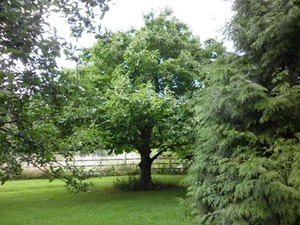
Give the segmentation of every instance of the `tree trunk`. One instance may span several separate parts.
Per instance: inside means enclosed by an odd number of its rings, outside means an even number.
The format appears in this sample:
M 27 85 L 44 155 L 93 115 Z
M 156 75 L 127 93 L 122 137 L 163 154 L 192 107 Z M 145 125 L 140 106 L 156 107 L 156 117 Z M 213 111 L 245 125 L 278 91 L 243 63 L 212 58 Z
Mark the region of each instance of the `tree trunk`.
M 140 152 L 141 158 L 141 162 L 139 163 L 140 171 L 140 181 L 141 189 L 145 190 L 149 190 L 153 188 L 152 178 L 151 173 L 151 168 L 153 160 L 150 157 L 150 152 L 149 150 L 149 154 L 147 150 L 146 154 L 144 151 L 142 155 Z
M 149 127 L 145 127 L 140 131 L 141 135 L 141 143 L 138 149 L 139 153 L 141 157 L 141 160 L 139 164 L 140 170 L 140 181 L 141 189 L 146 190 L 152 189 L 153 187 L 152 179 L 151 174 L 151 168 L 153 160 L 150 156 L 151 150 L 150 144 L 151 142 L 152 127 L 150 125 Z

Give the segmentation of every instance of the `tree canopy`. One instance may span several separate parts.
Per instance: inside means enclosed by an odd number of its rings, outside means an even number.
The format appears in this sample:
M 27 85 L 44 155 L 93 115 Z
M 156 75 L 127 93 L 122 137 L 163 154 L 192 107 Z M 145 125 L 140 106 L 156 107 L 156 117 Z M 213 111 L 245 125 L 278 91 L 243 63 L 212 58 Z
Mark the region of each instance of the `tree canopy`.
M 179 149 L 188 146 L 191 142 L 189 135 L 191 126 L 186 107 L 187 101 L 193 91 L 201 86 L 197 82 L 202 65 L 201 61 L 204 53 L 197 38 L 193 36 L 188 27 L 173 16 L 171 10 L 165 10 L 156 16 L 152 12 L 144 17 L 145 25 L 139 30 L 131 30 L 127 32 L 116 32 L 105 38 L 99 39 L 95 46 L 83 54 L 83 68 L 81 73 L 83 83 L 89 83 L 100 99 L 96 103 L 95 120 L 98 127 L 103 148 L 115 153 L 136 151 L 142 156 L 140 165 L 141 171 L 141 184 L 146 189 L 151 188 L 152 184 L 151 175 L 151 165 L 154 160 L 165 151 Z
M 190 207 L 193 217 L 198 224 L 269 224 L 294 225 L 299 224 L 300 218 L 299 204 L 300 196 L 300 172 L 299 168 L 300 144 L 300 116 L 299 55 L 300 51 L 298 43 L 300 26 L 300 14 L 299 1 L 241 1 L 237 0 L 234 4 L 235 13 L 229 29 L 237 48 L 242 54 L 238 55 L 230 54 L 218 59 L 204 80 L 205 88 L 199 91 L 195 106 L 195 112 L 197 123 L 197 142 L 195 152 L 195 159 L 186 182 L 188 186 L 188 197 L 187 202 Z
M 13 175 L 21 173 L 21 163 L 29 163 L 46 171 L 54 176 L 59 176 L 62 166 L 72 171 L 76 177 L 77 170 L 66 165 L 51 164 L 57 160 L 54 153 L 59 153 L 69 158 L 71 151 L 67 151 L 57 131 L 56 120 L 59 116 L 61 97 L 64 88 L 59 84 L 61 77 L 56 64 L 56 58 L 60 56 L 61 50 L 69 45 L 56 34 L 56 29 L 47 23 L 47 17 L 54 13 L 60 13 L 69 21 L 73 36 L 78 38 L 84 30 L 91 32 L 95 31 L 96 26 L 94 22 L 96 8 L 104 12 L 109 8 L 104 0 L 90 1 L 83 0 L 79 1 L 62 0 L 58 1 L 38 0 L 29 1 L 9 0 L 0 2 L 0 104 L 0 176 L 2 183 Z M 68 184 L 74 184 L 74 179 L 65 177 Z M 52 165 L 45 168 L 46 163 Z

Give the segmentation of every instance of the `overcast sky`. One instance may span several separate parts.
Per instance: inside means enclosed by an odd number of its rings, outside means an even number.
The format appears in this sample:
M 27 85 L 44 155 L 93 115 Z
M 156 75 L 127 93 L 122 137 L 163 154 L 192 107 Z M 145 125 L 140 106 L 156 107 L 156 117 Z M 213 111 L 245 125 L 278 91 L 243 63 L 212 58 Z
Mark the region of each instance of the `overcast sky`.
M 140 27 L 143 25 L 142 15 L 148 13 L 153 9 L 162 9 L 166 7 L 172 8 L 176 17 L 185 23 L 189 25 L 195 35 L 199 35 L 202 41 L 203 41 L 209 38 L 221 38 L 221 30 L 227 21 L 228 22 L 232 14 L 231 9 L 231 2 L 222 0 L 146 0 L 113 0 L 109 12 L 105 16 L 102 23 L 113 30 L 123 29 L 126 30 L 131 26 Z
M 147 14 L 153 10 L 158 10 L 167 7 L 171 8 L 174 12 L 174 15 L 180 20 L 188 25 L 194 33 L 192 34 L 199 36 L 201 41 L 202 42 L 209 38 L 214 38 L 223 42 L 224 37 L 223 33 L 223 29 L 225 25 L 230 19 L 232 15 L 231 6 L 232 5 L 231 1 L 225 0 L 146 0 L 112 0 L 110 3 L 110 9 L 106 14 L 102 21 L 102 25 L 113 31 L 121 30 L 126 31 L 131 27 L 140 28 L 143 24 L 143 14 Z M 78 46 L 83 47 L 91 47 L 96 40 L 91 37 L 85 36 L 78 41 Z M 68 37 L 68 33 L 64 32 L 67 30 L 61 21 L 53 19 L 53 22 L 57 29 L 60 35 L 64 36 L 66 38 Z M 62 66 L 71 67 L 71 63 L 66 64 L 65 60 L 60 60 L 59 63 Z M 231 45 L 228 41 L 226 45 L 229 49 L 233 47 Z

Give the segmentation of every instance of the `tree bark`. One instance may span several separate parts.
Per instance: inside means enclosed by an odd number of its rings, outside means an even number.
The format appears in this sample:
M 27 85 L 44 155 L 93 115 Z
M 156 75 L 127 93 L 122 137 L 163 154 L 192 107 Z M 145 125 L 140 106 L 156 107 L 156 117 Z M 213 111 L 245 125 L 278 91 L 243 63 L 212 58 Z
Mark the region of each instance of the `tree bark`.
M 150 157 L 150 152 L 145 152 L 147 153 L 141 154 L 141 162 L 139 163 L 140 171 L 140 184 L 142 189 L 145 190 L 149 190 L 153 188 L 152 178 L 151 173 L 151 169 L 153 160 Z
M 151 174 L 151 168 L 153 160 L 150 156 L 151 150 L 151 145 L 150 147 L 152 131 L 152 127 L 143 127 L 145 128 L 141 130 L 141 142 L 139 147 L 138 150 L 141 157 L 141 160 L 139 164 L 140 170 L 140 181 L 141 189 L 146 190 L 152 189 L 153 187 L 152 179 Z

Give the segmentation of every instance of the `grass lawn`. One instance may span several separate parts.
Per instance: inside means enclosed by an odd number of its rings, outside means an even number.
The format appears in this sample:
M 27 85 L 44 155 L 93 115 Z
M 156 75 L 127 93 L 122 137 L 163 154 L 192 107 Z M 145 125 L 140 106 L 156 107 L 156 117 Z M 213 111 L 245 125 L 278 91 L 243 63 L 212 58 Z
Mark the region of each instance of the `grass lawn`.
M 59 181 L 54 181 L 50 184 L 48 180 L 37 180 L 9 181 L 0 187 L 0 224 L 3 225 L 190 225 L 184 214 L 184 208 L 178 203 L 178 198 L 183 198 L 185 194 L 185 190 L 181 188 L 173 188 L 159 191 L 139 192 L 121 192 L 113 191 L 111 188 L 116 177 L 104 177 L 100 179 L 98 178 L 91 179 L 95 184 L 94 190 L 88 193 L 71 194 L 65 188 L 63 183 Z M 169 183 L 178 183 L 184 176 L 164 175 L 155 177 L 162 181 L 166 181 Z

